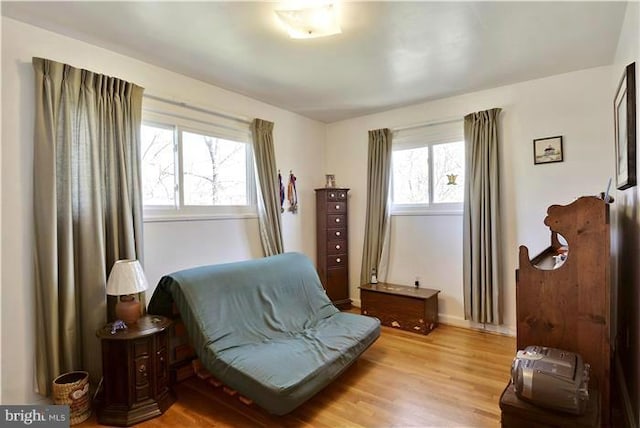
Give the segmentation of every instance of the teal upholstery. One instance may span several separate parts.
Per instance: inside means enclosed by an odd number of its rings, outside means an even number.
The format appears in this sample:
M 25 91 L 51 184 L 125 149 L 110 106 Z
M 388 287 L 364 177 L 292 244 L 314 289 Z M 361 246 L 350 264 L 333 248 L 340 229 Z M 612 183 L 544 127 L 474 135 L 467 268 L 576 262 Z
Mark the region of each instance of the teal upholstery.
M 183 270 L 162 278 L 152 297 L 148 311 L 153 314 L 171 315 L 171 301 L 175 302 L 187 329 L 191 343 L 204 366 L 217 378 L 271 413 L 284 414 L 291 411 L 330 383 L 364 352 L 379 336 L 380 324 L 377 319 L 338 311 L 326 296 L 313 265 L 307 257 L 298 253 L 288 253 L 262 259 Z

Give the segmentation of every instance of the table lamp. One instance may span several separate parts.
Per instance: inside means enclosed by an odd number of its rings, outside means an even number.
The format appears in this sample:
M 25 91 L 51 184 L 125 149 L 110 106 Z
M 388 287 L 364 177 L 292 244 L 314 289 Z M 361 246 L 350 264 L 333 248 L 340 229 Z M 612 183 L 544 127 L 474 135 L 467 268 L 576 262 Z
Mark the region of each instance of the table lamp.
M 132 324 L 136 323 L 140 316 L 140 302 L 136 300 L 134 294 L 140 293 L 148 288 L 148 283 L 143 270 L 138 260 L 119 260 L 114 263 L 107 282 L 106 291 L 107 295 L 119 296 L 119 300 L 115 308 L 115 312 L 116 318 L 121 320 L 128 324 Z

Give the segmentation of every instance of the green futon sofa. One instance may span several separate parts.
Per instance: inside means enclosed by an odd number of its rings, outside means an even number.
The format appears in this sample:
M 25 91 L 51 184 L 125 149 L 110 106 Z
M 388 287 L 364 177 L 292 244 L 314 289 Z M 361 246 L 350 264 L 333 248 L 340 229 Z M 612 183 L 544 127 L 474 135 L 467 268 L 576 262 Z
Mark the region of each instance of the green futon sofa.
M 380 325 L 378 319 L 339 311 L 329 300 L 309 259 L 300 253 L 288 253 L 256 260 L 194 268 L 173 273 L 161 279 L 152 297 L 148 310 L 150 314 L 169 315 L 174 301 L 186 326 L 191 343 L 202 363 L 215 377 L 271 413 L 281 415 L 290 412 L 330 383 L 357 359 L 379 337 Z

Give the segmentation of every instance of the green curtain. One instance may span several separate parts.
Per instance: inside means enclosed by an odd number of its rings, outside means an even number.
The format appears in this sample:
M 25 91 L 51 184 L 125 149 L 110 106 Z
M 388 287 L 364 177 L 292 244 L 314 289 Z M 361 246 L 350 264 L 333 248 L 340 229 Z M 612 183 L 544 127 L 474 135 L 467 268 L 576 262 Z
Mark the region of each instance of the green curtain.
M 365 230 L 360 280 L 361 284 L 370 283 L 372 268 L 378 270 L 384 246 L 388 238 L 389 211 L 388 200 L 390 182 L 392 151 L 392 135 L 390 129 L 382 129 L 369 131 L 367 183 L 367 197 Z
M 258 213 L 261 243 L 265 257 L 279 254 L 284 251 L 282 236 L 282 231 L 279 198 L 279 187 L 273 138 L 273 131 L 274 123 L 259 119 L 254 119 L 251 126 L 253 141 L 253 148 L 255 164 L 259 188 L 258 197 Z
M 143 88 L 124 81 L 41 58 L 32 58 L 35 73 L 34 194 L 36 321 L 36 377 L 39 393 L 49 395 L 52 380 L 61 373 L 80 369 L 89 371 L 93 382 L 101 377 L 101 349 L 95 331 L 105 323 L 107 303 L 105 289 L 107 275 L 116 260 L 125 258 L 142 259 L 142 211 L 139 143 L 141 122 L 141 107 Z
M 499 155 L 499 115 L 502 109 L 496 108 L 471 114 L 464 117 L 464 131 L 466 147 L 466 165 L 463 225 L 463 279 L 465 318 L 479 323 L 502 324 L 502 311 L 500 291 L 500 232 Z

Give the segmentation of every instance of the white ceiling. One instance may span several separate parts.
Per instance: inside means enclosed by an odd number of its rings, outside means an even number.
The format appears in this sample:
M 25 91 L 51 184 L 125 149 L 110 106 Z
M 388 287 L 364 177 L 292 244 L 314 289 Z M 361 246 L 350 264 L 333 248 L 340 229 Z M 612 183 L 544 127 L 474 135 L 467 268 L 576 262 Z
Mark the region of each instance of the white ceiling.
M 340 5 L 342 34 L 320 39 L 292 40 L 276 22 L 273 10 L 280 4 L 268 2 L 10 2 L 2 1 L 3 15 L 98 45 L 324 122 L 330 122 L 434 99 L 612 63 L 626 6 L 624 2 L 344 2 Z

